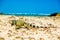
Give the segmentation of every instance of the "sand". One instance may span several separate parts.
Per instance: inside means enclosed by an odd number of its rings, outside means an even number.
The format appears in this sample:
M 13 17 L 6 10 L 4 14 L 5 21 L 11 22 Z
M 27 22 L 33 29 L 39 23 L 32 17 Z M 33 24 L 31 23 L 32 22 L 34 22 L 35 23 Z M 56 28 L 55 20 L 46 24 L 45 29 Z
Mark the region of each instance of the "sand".
M 0 40 L 60 40 L 60 17 L 34 17 L 30 16 L 32 17 L 28 16 L 30 17 L 24 16 L 12 16 L 8 15 L 10 16 L 6 15 L 0 15 Z M 42 27 L 41 26 L 44 28 L 33 28 L 29 29 L 29 30 L 25 28 L 21 28 L 17 30 L 15 30 L 14 26 L 11 26 L 10 21 L 11 20 L 20 20 L 20 19 L 28 23 L 33 24 L 36 26 Z M 48 28 L 45 28 L 46 27 Z

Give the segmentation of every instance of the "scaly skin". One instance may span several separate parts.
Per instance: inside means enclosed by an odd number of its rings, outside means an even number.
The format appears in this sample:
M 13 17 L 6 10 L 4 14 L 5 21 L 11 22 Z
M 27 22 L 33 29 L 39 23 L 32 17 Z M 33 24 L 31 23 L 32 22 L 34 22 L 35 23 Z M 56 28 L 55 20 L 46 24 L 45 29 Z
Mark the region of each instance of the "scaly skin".
M 12 20 L 12 21 L 11 25 L 15 25 L 15 29 L 23 28 L 27 28 L 28 29 L 32 27 L 33 26 L 31 26 L 27 23 L 23 22 L 25 21 L 19 20 Z
M 11 23 L 12 27 L 14 24 L 15 28 L 14 26 L 15 29 L 26 28 L 28 29 L 33 28 L 48 28 L 46 27 L 42 27 L 36 26 L 32 24 L 27 23 L 22 20 L 12 20 Z

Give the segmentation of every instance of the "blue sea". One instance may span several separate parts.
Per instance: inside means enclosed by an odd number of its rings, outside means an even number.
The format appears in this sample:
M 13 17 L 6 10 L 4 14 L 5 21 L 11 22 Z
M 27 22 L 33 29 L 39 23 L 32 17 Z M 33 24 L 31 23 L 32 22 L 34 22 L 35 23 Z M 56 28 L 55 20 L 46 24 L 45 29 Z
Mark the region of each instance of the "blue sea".
M 29 15 L 42 15 L 40 14 L 44 15 L 48 15 L 53 13 L 57 13 L 55 12 L 60 13 L 60 0 L 0 0 L 0 12 L 1 12 L 5 14 L 17 15 L 28 15 L 24 13 L 28 13 Z M 21 13 L 22 14 L 17 14 L 17 13 Z M 15 14 L 13 14 L 13 13 L 14 13 Z M 31 14 L 31 13 L 32 13 L 33 14 Z

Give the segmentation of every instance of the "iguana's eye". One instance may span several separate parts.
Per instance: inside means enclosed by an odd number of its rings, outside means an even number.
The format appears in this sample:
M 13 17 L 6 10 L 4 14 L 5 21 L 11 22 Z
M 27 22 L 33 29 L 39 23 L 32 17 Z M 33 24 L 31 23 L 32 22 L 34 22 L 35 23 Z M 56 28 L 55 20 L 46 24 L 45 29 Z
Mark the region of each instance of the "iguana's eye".
M 10 25 L 15 25 L 13 23 Z

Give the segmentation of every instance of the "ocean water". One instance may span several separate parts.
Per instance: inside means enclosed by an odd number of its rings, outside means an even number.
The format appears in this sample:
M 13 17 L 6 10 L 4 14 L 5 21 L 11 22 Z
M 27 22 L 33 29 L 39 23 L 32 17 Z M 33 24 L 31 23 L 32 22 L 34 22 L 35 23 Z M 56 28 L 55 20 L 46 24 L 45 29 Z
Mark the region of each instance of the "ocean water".
M 6 13 L 8 14 L 4 13 L 0 13 L 0 15 L 10 15 L 15 16 L 13 15 L 18 16 L 35 16 L 33 17 L 37 16 L 41 16 L 39 17 L 46 16 L 44 17 L 51 15 L 49 14 L 45 14 L 43 15 L 42 13 L 38 14 L 40 13 L 36 14 L 38 13 Z
M 44 16 L 45 14 L 51 14 L 51 13 L 60 12 L 60 0 L 0 0 L 0 12 L 3 12 L 4 14 L 15 13 L 14 15 L 17 15 L 16 13 L 35 13 L 37 16 L 38 14 L 40 15 L 42 13 Z M 12 15 L 12 14 L 11 15 Z M 18 15 L 19 15 L 19 14 Z

